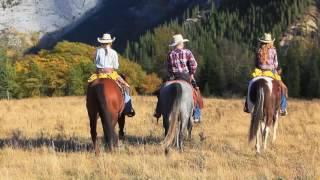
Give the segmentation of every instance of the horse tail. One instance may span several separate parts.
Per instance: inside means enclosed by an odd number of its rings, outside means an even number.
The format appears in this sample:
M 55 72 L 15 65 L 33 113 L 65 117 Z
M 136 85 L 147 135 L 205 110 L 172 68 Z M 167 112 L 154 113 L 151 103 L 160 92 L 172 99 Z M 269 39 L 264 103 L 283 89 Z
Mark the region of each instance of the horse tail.
M 258 81 L 257 84 L 257 89 L 256 87 L 257 92 L 256 96 L 256 100 L 252 116 L 251 120 L 249 136 L 249 142 L 251 142 L 256 136 L 258 129 L 259 125 L 259 121 L 263 119 L 264 113 L 263 114 L 264 102 L 264 89 L 261 83 L 263 81 Z
M 113 143 L 113 139 L 114 131 L 112 127 L 112 118 L 111 114 L 107 109 L 107 100 L 105 94 L 104 88 L 104 84 L 100 84 L 95 87 L 95 92 L 98 103 L 98 110 L 102 123 L 104 133 L 104 137 L 109 149 L 112 150 Z
M 169 118 L 170 124 L 168 132 L 164 140 L 163 145 L 167 148 L 173 144 L 175 138 L 179 138 L 174 136 L 177 134 L 178 123 L 180 118 L 180 108 L 182 97 L 182 88 L 180 84 L 176 83 L 172 85 L 173 97 L 172 109 L 170 113 Z

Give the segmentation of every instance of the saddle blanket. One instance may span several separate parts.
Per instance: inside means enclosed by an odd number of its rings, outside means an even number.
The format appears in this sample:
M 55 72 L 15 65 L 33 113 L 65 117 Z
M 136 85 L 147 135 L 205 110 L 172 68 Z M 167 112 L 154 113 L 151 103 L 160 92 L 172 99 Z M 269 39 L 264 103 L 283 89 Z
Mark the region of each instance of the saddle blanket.
M 263 70 L 256 68 L 251 75 L 252 75 L 253 79 L 254 78 L 262 76 L 265 77 L 269 77 L 273 79 L 281 81 L 281 77 L 280 75 L 269 70 L 265 71 L 261 71 Z
M 97 79 L 111 79 L 115 81 L 117 81 L 117 79 L 121 76 L 115 71 L 114 71 L 110 73 L 101 73 L 97 74 L 97 73 L 92 74 L 88 80 L 88 83 L 90 83 L 96 80 Z

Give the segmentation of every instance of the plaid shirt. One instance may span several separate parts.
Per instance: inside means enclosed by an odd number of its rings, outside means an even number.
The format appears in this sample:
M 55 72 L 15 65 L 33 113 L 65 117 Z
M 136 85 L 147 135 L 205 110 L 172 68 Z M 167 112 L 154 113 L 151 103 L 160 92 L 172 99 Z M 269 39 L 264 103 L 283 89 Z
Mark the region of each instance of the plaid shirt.
M 171 76 L 177 73 L 187 73 L 191 75 L 195 74 L 197 66 L 197 63 L 191 51 L 187 49 L 175 49 L 168 54 L 167 65 L 168 63 L 168 70 Z
M 265 70 L 269 70 L 273 71 L 277 69 L 278 67 L 278 63 L 277 52 L 275 48 L 272 48 L 268 50 L 268 58 L 265 64 L 261 64 L 259 59 L 259 55 L 256 56 L 258 57 L 256 66 L 260 69 Z M 259 49 L 258 54 L 260 53 L 261 49 Z

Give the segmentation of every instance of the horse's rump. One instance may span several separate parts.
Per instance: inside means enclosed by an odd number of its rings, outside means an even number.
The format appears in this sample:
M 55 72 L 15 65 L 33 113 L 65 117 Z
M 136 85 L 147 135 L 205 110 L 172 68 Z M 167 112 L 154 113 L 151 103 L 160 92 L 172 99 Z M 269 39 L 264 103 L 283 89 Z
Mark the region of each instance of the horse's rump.
M 171 80 L 166 82 L 164 86 L 165 88 L 165 86 L 176 82 L 177 83 L 181 82 L 182 83 L 186 83 L 191 86 L 192 90 L 192 95 L 194 103 L 194 106 L 198 105 L 200 109 L 203 109 L 204 105 L 202 96 L 200 90 L 193 87 L 191 83 L 189 81 L 182 79 L 179 79 L 175 80 Z
M 269 127 L 275 119 L 280 106 L 280 102 L 281 88 L 279 81 L 270 78 L 264 77 L 258 78 L 260 79 L 255 79 L 250 83 L 248 95 L 248 101 L 247 99 L 249 111 L 252 112 L 252 116 L 249 134 L 249 141 L 252 141 L 256 136 L 259 126 L 259 122 L 262 121 L 265 125 Z
M 270 89 L 270 93 L 272 93 L 272 85 L 273 79 L 269 77 L 268 77 L 260 76 L 262 77 L 257 77 L 252 79 L 249 83 L 248 90 L 247 99 L 247 103 L 249 112 L 252 112 L 254 107 L 254 105 L 256 101 L 257 94 L 256 94 L 258 91 L 257 86 L 258 88 L 257 84 L 263 83 Z
M 101 120 L 104 133 L 105 140 L 107 145 L 110 150 L 112 150 L 113 146 L 118 144 L 118 138 L 114 131 L 114 129 L 124 108 L 124 101 L 123 96 L 119 87 L 115 81 L 111 79 L 97 79 L 88 85 L 87 96 L 87 100 L 86 104 L 89 117 L 90 121 L 90 131 L 94 147 L 97 155 L 99 153 L 99 149 L 96 140 L 97 136 L 96 127 L 98 115 L 99 115 Z
M 105 100 L 106 106 L 107 109 L 112 113 L 113 119 L 117 118 L 120 115 L 124 108 L 125 104 L 124 100 L 124 96 L 120 86 L 119 85 L 115 80 L 109 79 L 105 78 L 107 79 L 98 79 L 94 81 L 88 85 L 88 93 L 93 90 L 97 89 L 97 87 L 101 86 L 103 89 L 98 92 L 101 93 L 102 93 Z M 91 97 L 87 95 L 87 99 Z M 99 94 L 94 94 L 97 96 L 99 96 Z
M 164 126 L 166 134 L 166 137 L 163 144 L 167 147 L 173 144 L 174 140 L 176 140 L 177 147 L 181 148 L 182 144 L 183 131 L 186 129 L 186 125 L 190 123 L 193 111 L 194 105 L 193 98 L 193 90 L 192 86 L 188 83 L 184 81 L 172 81 L 165 84 L 163 88 L 161 88 L 160 93 L 159 99 L 161 112 L 163 114 Z

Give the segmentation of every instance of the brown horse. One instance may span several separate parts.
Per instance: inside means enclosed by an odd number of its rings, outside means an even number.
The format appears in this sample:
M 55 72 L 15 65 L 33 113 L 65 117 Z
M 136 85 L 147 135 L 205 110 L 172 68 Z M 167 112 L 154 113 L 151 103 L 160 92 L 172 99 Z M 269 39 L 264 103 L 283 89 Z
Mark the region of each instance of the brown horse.
M 97 134 L 96 130 L 98 114 L 99 114 L 101 120 L 104 133 L 105 142 L 110 151 L 112 151 L 113 147 L 118 144 L 118 137 L 114 131 L 116 125 L 118 121 L 120 127 L 119 135 L 122 136 L 124 135 L 125 116 L 122 112 L 124 108 L 124 101 L 123 96 L 121 90 L 115 81 L 108 79 L 99 79 L 88 85 L 87 97 L 87 101 L 86 105 L 90 121 L 91 135 L 96 154 L 99 154 L 99 149 L 96 141 L 97 139 Z
M 278 121 L 280 105 L 281 89 L 280 82 L 267 77 L 261 77 L 256 79 L 251 85 L 249 91 L 249 101 L 255 106 L 252 112 L 252 116 L 249 135 L 249 143 L 256 137 L 256 149 L 257 153 L 260 153 L 260 140 L 262 137 L 263 145 L 263 149 L 265 150 L 267 146 L 267 141 L 269 132 L 271 127 L 273 126 L 273 143 L 276 138 L 276 132 L 278 125 Z

